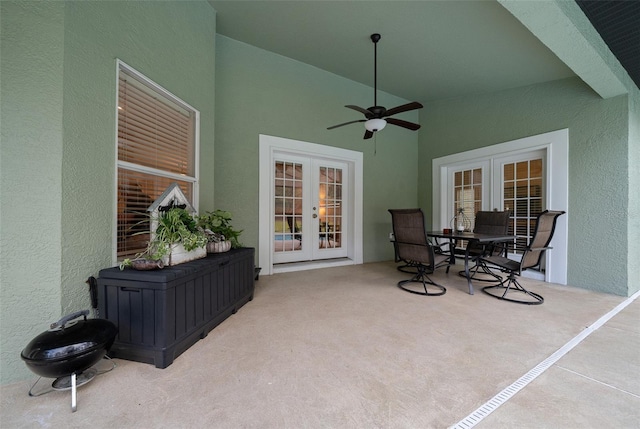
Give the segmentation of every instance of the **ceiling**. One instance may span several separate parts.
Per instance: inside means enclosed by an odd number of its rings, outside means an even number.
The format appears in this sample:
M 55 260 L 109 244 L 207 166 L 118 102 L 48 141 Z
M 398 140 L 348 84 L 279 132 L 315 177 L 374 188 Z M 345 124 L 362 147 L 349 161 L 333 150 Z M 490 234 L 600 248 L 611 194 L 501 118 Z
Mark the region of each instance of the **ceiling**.
M 305 63 L 373 87 L 373 45 L 369 35 L 379 33 L 383 36 L 378 44 L 378 89 L 411 100 L 423 102 L 501 90 L 570 77 L 576 75 L 511 14 L 496 1 L 224 1 L 210 0 L 217 13 L 217 33 Z
M 427 102 L 518 87 L 575 76 L 576 67 L 570 68 L 511 13 L 497 1 L 314 1 L 310 0 L 284 1 L 267 0 L 253 1 L 209 0 L 217 12 L 217 33 L 310 65 L 373 87 L 373 45 L 370 34 L 379 33 L 383 36 L 378 44 L 378 89 L 412 101 Z

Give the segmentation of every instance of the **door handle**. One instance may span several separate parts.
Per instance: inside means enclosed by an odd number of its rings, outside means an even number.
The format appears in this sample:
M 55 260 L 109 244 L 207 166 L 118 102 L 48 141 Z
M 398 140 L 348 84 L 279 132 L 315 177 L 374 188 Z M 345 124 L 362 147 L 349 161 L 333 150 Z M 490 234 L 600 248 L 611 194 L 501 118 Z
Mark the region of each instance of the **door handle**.
M 318 215 L 314 213 L 312 216 L 314 219 L 318 217 Z

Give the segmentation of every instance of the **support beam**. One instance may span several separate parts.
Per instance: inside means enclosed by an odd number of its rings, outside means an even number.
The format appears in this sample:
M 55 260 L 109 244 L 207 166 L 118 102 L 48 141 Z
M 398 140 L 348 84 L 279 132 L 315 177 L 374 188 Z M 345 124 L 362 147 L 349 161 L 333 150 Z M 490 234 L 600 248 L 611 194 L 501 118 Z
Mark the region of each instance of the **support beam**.
M 621 77 L 627 73 L 575 2 L 554 0 L 544 1 L 500 0 L 497 1 L 524 25 L 562 61 L 569 67 L 587 84 L 604 99 L 609 98 L 628 93 L 628 91 Z

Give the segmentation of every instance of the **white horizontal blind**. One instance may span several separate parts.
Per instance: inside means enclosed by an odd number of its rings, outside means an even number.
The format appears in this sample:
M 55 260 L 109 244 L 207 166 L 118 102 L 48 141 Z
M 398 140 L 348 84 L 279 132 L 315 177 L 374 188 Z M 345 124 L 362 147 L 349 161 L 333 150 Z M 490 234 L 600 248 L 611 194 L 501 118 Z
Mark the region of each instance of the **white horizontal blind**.
M 177 182 L 189 200 L 193 205 L 196 180 L 196 136 L 197 112 L 178 99 L 165 96 L 166 92 L 138 73 L 121 65 L 119 69 L 118 86 L 117 149 L 118 176 L 117 183 L 117 255 L 118 259 L 135 255 L 145 249 L 149 238 L 149 224 L 146 209 L 172 182 Z

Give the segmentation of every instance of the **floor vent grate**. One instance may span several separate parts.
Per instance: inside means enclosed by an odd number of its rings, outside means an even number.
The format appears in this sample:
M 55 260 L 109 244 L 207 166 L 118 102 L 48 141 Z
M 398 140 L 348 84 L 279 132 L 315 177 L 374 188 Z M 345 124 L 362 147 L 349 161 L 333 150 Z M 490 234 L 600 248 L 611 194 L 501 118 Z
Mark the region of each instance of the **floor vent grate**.
M 507 401 L 556 362 L 588 336 L 596 330 L 640 296 L 640 292 L 637 292 L 617 306 L 579 334 L 512 384 L 504 389 L 488 401 L 459 422 L 450 427 L 450 429 L 468 429 L 473 427 Z

